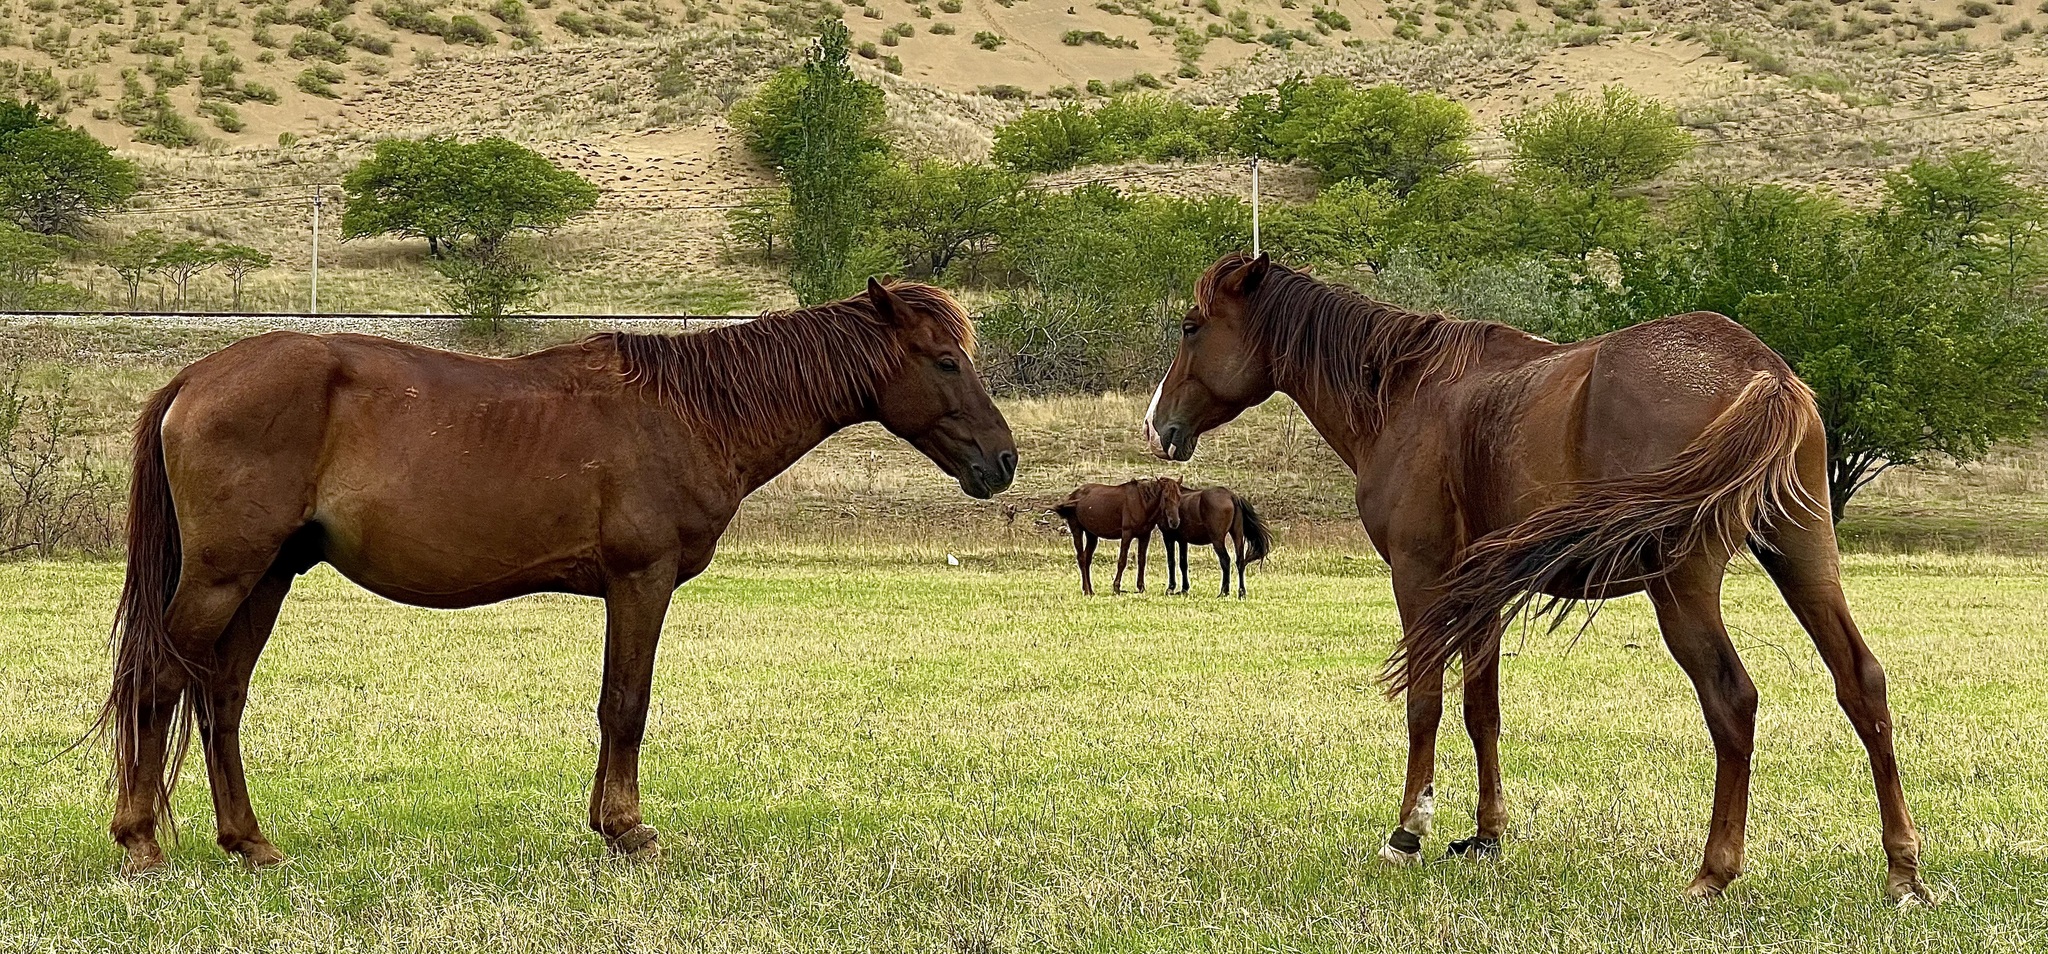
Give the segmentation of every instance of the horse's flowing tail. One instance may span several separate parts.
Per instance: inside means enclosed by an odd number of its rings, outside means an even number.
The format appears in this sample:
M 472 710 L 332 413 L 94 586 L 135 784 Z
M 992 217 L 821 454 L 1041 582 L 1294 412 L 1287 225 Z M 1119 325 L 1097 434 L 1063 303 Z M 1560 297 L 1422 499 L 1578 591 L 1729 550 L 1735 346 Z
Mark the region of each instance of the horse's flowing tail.
M 127 568 L 110 641 L 114 667 L 109 695 L 91 732 L 113 731 L 113 774 L 117 786 L 125 774 L 140 770 L 139 718 L 144 707 L 153 705 L 161 678 L 176 667 L 191 677 L 195 664 L 179 655 L 168 629 L 168 609 L 178 585 L 182 557 L 179 533 L 162 447 L 161 424 L 178 392 L 180 383 L 174 381 L 150 397 L 141 414 L 134 433 L 131 483 L 127 527 Z M 171 742 L 173 757 L 165 778 L 136 780 L 155 787 L 157 817 L 170 822 L 170 799 L 192 731 L 194 679 L 186 678 L 178 702 Z
M 1242 497 L 1233 494 L 1234 506 L 1242 523 L 1248 549 L 1243 558 L 1246 563 L 1263 560 L 1270 552 L 1271 540 L 1269 530 L 1250 503 Z
M 1814 416 L 1812 391 L 1791 375 L 1759 371 L 1731 404 L 1666 466 L 1655 471 L 1581 484 L 1572 498 L 1473 542 L 1441 584 L 1441 596 L 1405 634 L 1382 674 L 1390 694 L 1399 694 L 1425 674 L 1438 671 L 1462 655 L 1469 671 L 1495 659 L 1503 620 L 1533 607 L 1532 617 L 1550 616 L 1557 626 L 1571 607 L 1602 587 L 1654 579 L 1683 559 L 1710 546 L 1737 547 L 1763 524 L 1795 511 L 1822 508 L 1801 485 L 1793 456 Z

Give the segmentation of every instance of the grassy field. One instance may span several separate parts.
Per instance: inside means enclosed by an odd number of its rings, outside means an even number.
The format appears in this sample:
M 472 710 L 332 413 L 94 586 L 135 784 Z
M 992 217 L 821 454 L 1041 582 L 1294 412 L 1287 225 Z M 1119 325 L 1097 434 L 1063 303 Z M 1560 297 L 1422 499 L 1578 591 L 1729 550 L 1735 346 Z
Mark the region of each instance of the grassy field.
M 1698 708 L 1637 599 L 1614 603 L 1578 644 L 1536 635 L 1504 666 L 1505 763 L 1513 821 L 1504 859 L 1393 871 L 1373 859 L 1392 819 L 1404 749 L 1400 712 L 1371 682 L 1396 630 L 1383 564 L 1353 547 L 1288 545 L 1251 578 L 1251 601 L 1148 595 L 1083 599 L 1061 550 L 1033 536 L 988 536 L 950 568 L 937 546 L 828 548 L 740 541 L 676 598 L 666 633 L 643 767 L 649 821 L 663 830 L 666 853 L 651 863 L 609 861 L 583 821 L 593 754 L 601 608 L 595 601 L 542 597 L 456 614 L 407 609 L 373 599 L 322 568 L 300 582 L 257 677 L 245 734 L 258 816 L 295 863 L 252 875 L 215 849 L 204 777 L 193 767 L 178 800 L 187 835 L 167 875 L 133 883 L 115 877 L 101 759 L 77 753 L 48 761 L 88 722 L 104 685 L 103 637 L 120 570 L 114 563 L 44 562 L 0 566 L 0 950 L 962 950 L 1645 950 L 2040 951 L 2048 941 L 2048 664 L 2040 649 L 2048 563 L 2034 557 L 1852 556 L 1849 593 L 1890 672 L 1901 754 L 1940 907 L 1896 912 L 1879 898 L 1882 864 L 1867 767 L 1820 664 L 1758 571 L 1742 566 L 1731 579 L 1727 614 L 1763 693 L 1748 876 L 1708 907 L 1681 901 L 1705 825 L 1712 765 Z M 1438 850 L 1470 831 L 1471 751 L 1451 714 L 1442 748 Z

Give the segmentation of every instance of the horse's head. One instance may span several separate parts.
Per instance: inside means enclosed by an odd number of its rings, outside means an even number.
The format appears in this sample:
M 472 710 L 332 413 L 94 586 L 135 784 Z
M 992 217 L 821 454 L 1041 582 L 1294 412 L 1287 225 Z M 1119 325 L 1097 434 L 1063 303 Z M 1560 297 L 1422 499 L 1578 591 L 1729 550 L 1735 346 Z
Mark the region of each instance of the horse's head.
M 889 287 L 870 279 L 867 294 L 879 320 L 890 327 L 902 349 L 903 361 L 876 393 L 876 417 L 885 428 L 910 443 L 958 482 L 964 493 L 983 500 L 1011 486 L 1019 461 L 1012 433 L 973 366 L 970 354 L 971 332 L 957 304 L 939 290 L 923 286 Z
M 1176 478 L 1168 477 L 1158 479 L 1160 493 L 1159 502 L 1160 520 L 1168 530 L 1178 530 L 1181 525 L 1182 486 Z
M 1198 284 L 1196 305 L 1184 317 L 1179 348 L 1147 411 L 1144 426 L 1149 448 L 1159 457 L 1183 461 L 1191 459 L 1199 436 L 1269 398 L 1275 391 L 1264 346 L 1249 334 L 1250 300 L 1271 267 L 1268 258 L 1231 255 L 1214 265 Z

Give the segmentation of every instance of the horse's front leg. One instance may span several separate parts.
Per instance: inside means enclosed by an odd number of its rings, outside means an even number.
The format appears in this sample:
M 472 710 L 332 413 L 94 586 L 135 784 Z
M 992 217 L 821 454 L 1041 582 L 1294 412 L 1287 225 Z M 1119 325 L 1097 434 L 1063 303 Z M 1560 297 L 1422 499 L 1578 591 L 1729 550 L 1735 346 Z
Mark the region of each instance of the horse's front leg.
M 1120 539 L 1120 549 L 1116 574 L 1113 583 L 1113 593 L 1120 595 L 1122 591 L 1122 584 L 1131 548 L 1131 539 L 1128 535 Z
M 1138 539 L 1136 575 L 1136 590 L 1141 593 L 1145 591 L 1145 573 L 1151 532 L 1148 528 Z
M 662 625 L 677 578 L 673 566 L 659 566 L 613 582 L 606 595 L 607 627 L 603 682 L 598 709 L 601 736 L 599 758 L 591 798 L 591 827 L 604 836 L 613 853 L 632 855 L 656 850 L 656 830 L 642 821 L 638 775 L 639 753 L 648 711 L 654 663 Z

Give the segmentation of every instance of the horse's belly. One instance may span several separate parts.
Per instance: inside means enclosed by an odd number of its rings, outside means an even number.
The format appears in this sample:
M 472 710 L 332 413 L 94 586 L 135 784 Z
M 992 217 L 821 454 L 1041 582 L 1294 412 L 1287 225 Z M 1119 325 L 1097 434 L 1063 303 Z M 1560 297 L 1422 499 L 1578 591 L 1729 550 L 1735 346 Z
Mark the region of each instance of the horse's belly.
M 597 593 L 599 589 L 594 528 L 586 528 L 560 514 L 546 515 L 464 508 L 396 519 L 396 515 L 369 508 L 339 507 L 314 515 L 323 531 L 322 557 L 346 577 L 374 593 L 408 604 L 445 608 L 480 605 L 537 592 Z

